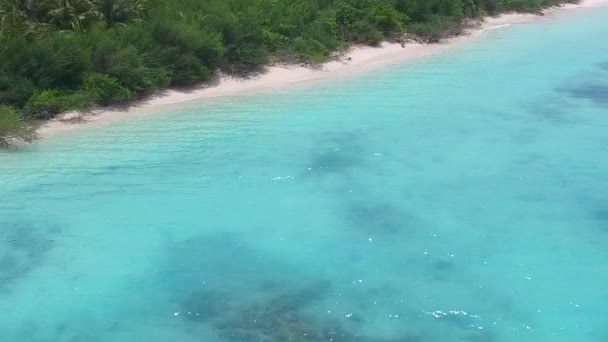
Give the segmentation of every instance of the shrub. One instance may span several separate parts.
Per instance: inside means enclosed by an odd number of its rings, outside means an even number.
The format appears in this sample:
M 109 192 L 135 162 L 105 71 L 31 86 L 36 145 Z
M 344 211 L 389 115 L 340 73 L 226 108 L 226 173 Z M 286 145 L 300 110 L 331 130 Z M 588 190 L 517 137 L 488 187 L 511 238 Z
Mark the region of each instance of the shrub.
M 133 93 L 128 89 L 120 84 L 116 78 L 107 75 L 96 73 L 87 73 L 83 78 L 83 88 L 85 93 L 89 95 L 102 105 L 108 105 L 114 102 L 127 100 L 133 98 Z
M 227 66 L 223 68 L 234 74 L 243 75 L 251 71 L 254 71 L 258 69 L 269 61 L 269 56 L 263 45 L 259 45 L 252 42 L 245 42 L 237 46 L 230 47 L 227 54 Z
M 340 27 L 347 28 L 354 24 L 358 21 L 362 19 L 364 13 L 360 10 L 343 2 L 342 2 L 337 5 L 336 10 L 336 22 Z
M 221 32 L 225 48 L 222 68 L 227 71 L 233 74 L 245 74 L 252 71 L 256 71 L 270 60 L 269 54 L 264 42 L 265 38 L 263 33 L 262 14 L 253 8 L 248 7 L 238 12 L 226 15 L 217 14 L 210 16 L 209 21 L 205 28 L 211 30 L 215 30 Z
M 30 80 L 10 75 L 0 74 L 0 104 L 2 104 L 17 107 L 22 107 L 26 103 L 30 96 L 35 92 L 35 88 Z
M 336 19 L 327 12 L 309 24 L 303 35 L 306 39 L 316 46 L 316 50 L 321 47 L 325 56 L 329 55 L 330 51 L 334 51 L 341 48 L 346 44 L 339 38 L 339 28 L 336 22 Z
M 23 141 L 24 142 L 31 142 L 36 138 L 35 131 L 30 125 L 23 121 L 17 111 L 11 107 L 0 105 L 0 147 L 5 148 L 17 142 Z
M 64 34 L 56 33 L 52 35 L 29 43 L 29 46 L 22 51 L 22 53 L 14 57 L 19 65 L 15 70 L 20 70 L 20 76 L 31 79 L 39 88 L 53 88 L 57 87 L 76 88 L 80 83 L 83 73 L 90 69 L 90 52 L 87 46 L 83 45 L 76 34 Z
M 180 54 L 190 54 L 204 63 L 206 68 L 213 69 L 219 66 L 224 52 L 221 35 L 214 33 L 205 32 L 195 26 L 185 24 L 181 22 L 166 21 L 155 23 L 153 29 L 153 35 L 163 49 L 176 47 Z M 177 59 L 170 59 L 171 62 Z
M 321 63 L 327 60 L 329 55 L 329 51 L 323 45 L 323 44 L 315 40 L 307 40 L 303 38 L 296 38 L 293 42 L 294 50 L 296 55 L 295 56 L 296 59 L 306 61 L 313 63 Z
M 131 45 L 124 46 L 119 42 L 107 37 L 97 43 L 92 56 L 94 70 L 98 73 L 108 75 L 115 78 L 120 81 L 120 84 L 135 94 L 144 93 L 160 87 L 168 85 L 170 81 L 169 73 L 164 67 L 148 67 L 145 62 L 144 58 L 144 54 L 139 52 L 135 46 Z
M 264 43 L 267 47 L 273 51 L 275 51 L 279 48 L 285 46 L 289 40 L 289 38 L 285 36 L 280 33 L 275 32 L 266 28 L 262 30 L 263 35 L 263 39 Z
M 95 95 L 89 94 L 82 91 L 45 90 L 34 94 L 27 103 L 24 109 L 24 114 L 27 118 L 34 119 L 49 119 L 64 111 L 89 107 L 95 104 L 96 99 Z
M 171 76 L 172 84 L 180 86 L 189 86 L 200 82 L 209 80 L 212 74 L 208 68 L 196 57 L 190 54 L 186 54 L 179 57 L 177 61 L 174 62 Z
M 367 21 L 359 21 L 354 23 L 351 29 L 351 40 L 355 43 L 367 44 L 372 45 L 378 45 L 385 39 L 381 31 L 380 31 L 369 22 Z
M 432 43 L 437 42 L 444 38 L 460 33 L 462 26 L 461 22 L 453 20 L 453 18 L 447 17 L 435 16 L 427 22 L 421 23 L 416 23 L 408 26 L 408 33 L 410 33 L 418 36 L 427 42 Z
M 389 35 L 393 34 L 402 33 L 404 25 L 408 20 L 406 16 L 400 13 L 393 7 L 386 3 L 378 2 L 373 8 L 370 15 L 372 20 L 377 28 L 385 34 Z

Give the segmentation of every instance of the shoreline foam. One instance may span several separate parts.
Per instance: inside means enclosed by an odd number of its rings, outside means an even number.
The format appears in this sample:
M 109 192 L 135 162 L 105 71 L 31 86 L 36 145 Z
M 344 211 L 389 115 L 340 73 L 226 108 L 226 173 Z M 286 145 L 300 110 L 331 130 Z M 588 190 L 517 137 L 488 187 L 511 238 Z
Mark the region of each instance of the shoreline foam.
M 481 35 L 487 30 L 498 29 L 511 25 L 537 21 L 552 17 L 569 9 L 608 6 L 608 0 L 585 0 L 578 4 L 569 4 L 545 10 L 544 15 L 511 13 L 489 18 L 473 29 L 469 29 L 462 35 L 450 38 L 436 44 L 407 43 L 403 46 L 397 43 L 384 43 L 379 47 L 358 46 L 353 48 L 345 55 L 336 60 L 325 63 L 319 69 L 295 65 L 269 66 L 264 73 L 248 78 L 236 78 L 228 76 L 220 76 L 216 84 L 200 86 L 187 91 L 173 90 L 162 91 L 146 99 L 137 101 L 127 108 L 100 108 L 84 112 L 67 112 L 43 124 L 38 130 L 39 137 L 46 138 L 67 131 L 143 116 L 162 111 L 170 106 L 221 97 L 235 96 L 265 91 L 281 90 L 305 82 L 332 79 L 372 70 L 382 66 L 416 60 L 435 54 Z

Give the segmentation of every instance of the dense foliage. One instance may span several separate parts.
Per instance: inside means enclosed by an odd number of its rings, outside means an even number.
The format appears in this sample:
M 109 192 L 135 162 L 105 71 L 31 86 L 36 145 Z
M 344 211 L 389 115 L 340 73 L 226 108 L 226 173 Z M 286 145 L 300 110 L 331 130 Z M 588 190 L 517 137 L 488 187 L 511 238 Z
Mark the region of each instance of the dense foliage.
M 545 6 L 572 1 L 564 0 L 0 0 L 0 104 L 16 108 L 26 118 L 47 119 L 62 111 L 96 105 L 104 105 L 127 100 L 165 86 L 189 86 L 211 79 L 217 70 L 239 75 L 255 71 L 271 61 L 296 61 L 316 63 L 327 60 L 332 52 L 345 48 L 350 43 L 377 44 L 384 40 L 400 40 L 406 32 L 434 42 L 444 35 L 457 33 L 465 19 L 511 10 L 536 11 Z
M 23 121 L 19 114 L 15 109 L 5 106 L 0 105 L 0 147 L 4 148 L 20 142 L 31 142 L 35 137 L 35 132 L 32 126 Z

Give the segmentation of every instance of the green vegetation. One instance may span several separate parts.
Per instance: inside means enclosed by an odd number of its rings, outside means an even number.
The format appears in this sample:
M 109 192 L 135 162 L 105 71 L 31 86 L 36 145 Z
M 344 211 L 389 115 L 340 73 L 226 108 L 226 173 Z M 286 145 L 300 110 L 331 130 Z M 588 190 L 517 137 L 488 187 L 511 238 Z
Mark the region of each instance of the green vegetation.
M 537 11 L 544 7 L 574 0 L 0 0 L 0 105 L 11 106 L 27 119 L 47 119 L 65 110 L 125 101 L 167 86 L 189 86 L 212 79 L 218 70 L 235 75 L 243 75 L 260 70 L 266 64 L 276 61 L 320 63 L 330 58 L 331 54 L 353 43 L 377 45 L 384 40 L 400 41 L 407 34 L 431 42 L 459 32 L 466 20 L 506 11 Z M 10 112 L 3 108 L 2 116 Z
M 13 108 L 5 106 L 0 106 L 0 147 L 4 148 L 20 142 L 32 142 L 35 138 L 35 132 L 33 128 L 22 120 L 18 112 Z

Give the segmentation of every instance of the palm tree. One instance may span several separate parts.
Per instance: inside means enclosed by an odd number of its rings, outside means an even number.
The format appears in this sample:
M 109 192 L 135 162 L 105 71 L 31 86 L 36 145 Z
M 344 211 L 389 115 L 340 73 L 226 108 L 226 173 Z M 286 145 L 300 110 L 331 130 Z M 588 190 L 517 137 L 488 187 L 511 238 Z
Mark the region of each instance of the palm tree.
M 102 19 L 103 19 L 109 27 L 117 23 L 123 23 L 139 19 L 145 10 L 147 1 L 145 0 L 93 0 L 93 2 Z
M 56 0 L 48 2 L 47 12 L 48 22 L 60 29 L 75 29 L 82 26 L 83 22 L 92 20 L 98 18 L 99 14 L 91 1 L 87 0 Z
M 7 1 L 2 1 L 0 4 L 0 34 L 12 35 L 23 30 L 27 18 L 25 12 L 23 11 L 17 6 L 18 4 L 13 2 Z
M 116 24 L 139 20 L 146 9 L 147 0 L 0 0 L 0 35 L 9 35 L 22 34 L 26 35 L 48 31 L 52 26 L 61 30 L 78 30 L 96 20 L 102 20 L 109 26 Z
M 12 12 L 15 13 L 19 12 L 19 16 L 24 20 L 33 21 L 37 20 L 44 11 L 43 8 L 46 1 L 26 0 L 0 0 L 0 15 L 6 15 Z
M 27 36 L 33 34 L 42 33 L 49 30 L 49 25 L 41 21 L 41 16 L 45 12 L 43 8 L 44 1 L 28 0 L 0 0 L 0 36 L 5 35 L 22 35 Z

